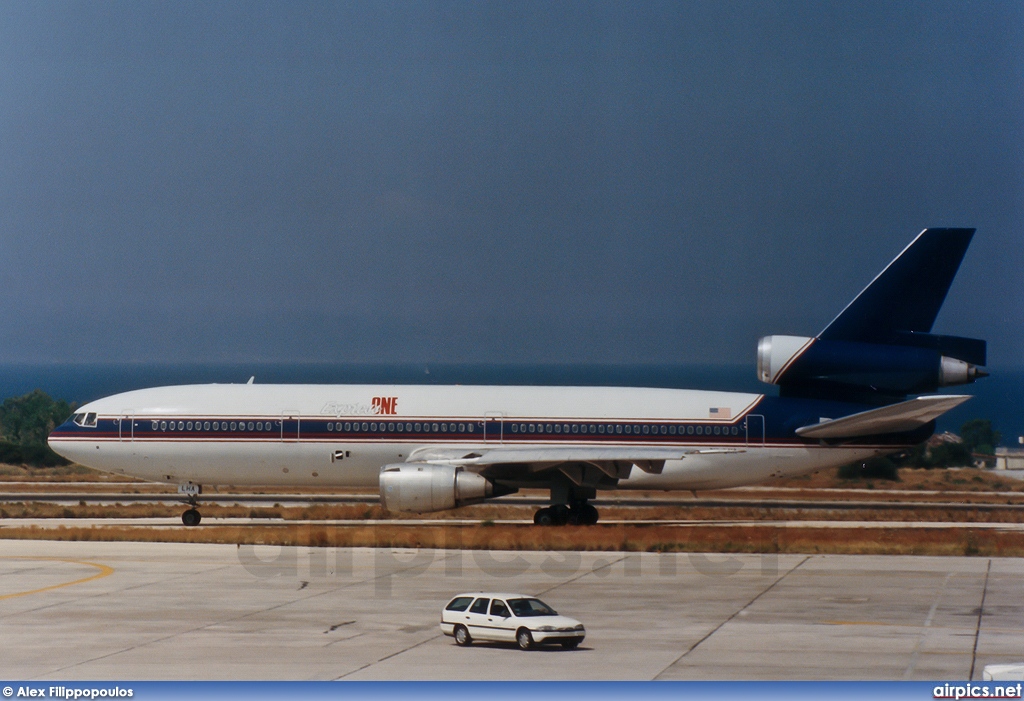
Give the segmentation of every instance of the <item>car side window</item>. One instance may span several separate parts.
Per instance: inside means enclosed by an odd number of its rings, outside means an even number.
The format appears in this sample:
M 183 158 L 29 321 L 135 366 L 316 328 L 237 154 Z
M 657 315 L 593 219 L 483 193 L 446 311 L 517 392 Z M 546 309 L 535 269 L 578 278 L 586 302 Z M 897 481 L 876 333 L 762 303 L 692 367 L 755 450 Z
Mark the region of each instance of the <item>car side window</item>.
M 487 614 L 488 606 L 490 602 L 490 598 L 478 598 L 473 604 L 470 609 L 470 613 Z
M 493 600 L 490 611 L 490 615 L 505 618 L 511 617 L 506 604 L 500 600 Z
M 446 610 L 453 611 L 465 611 L 469 604 L 473 601 L 473 597 L 456 597 L 446 606 Z

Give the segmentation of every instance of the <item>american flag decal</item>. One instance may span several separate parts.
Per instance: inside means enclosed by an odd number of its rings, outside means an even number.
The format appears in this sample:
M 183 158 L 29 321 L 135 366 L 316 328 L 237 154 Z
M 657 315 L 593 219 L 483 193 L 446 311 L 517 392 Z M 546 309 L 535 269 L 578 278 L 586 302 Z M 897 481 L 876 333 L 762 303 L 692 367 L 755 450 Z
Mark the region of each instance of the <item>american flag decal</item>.
M 718 419 L 726 419 L 731 418 L 731 408 L 710 407 L 709 410 L 709 418 Z

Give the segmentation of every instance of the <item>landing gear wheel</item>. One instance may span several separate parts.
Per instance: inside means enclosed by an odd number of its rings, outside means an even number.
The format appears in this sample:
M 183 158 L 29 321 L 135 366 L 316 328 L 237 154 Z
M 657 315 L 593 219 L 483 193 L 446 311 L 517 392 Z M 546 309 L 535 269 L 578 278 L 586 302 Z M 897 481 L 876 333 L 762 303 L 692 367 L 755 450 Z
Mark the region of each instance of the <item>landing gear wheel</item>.
M 454 630 L 454 636 L 456 644 L 460 646 L 468 646 L 472 644 L 472 640 L 465 626 L 457 625 Z
M 521 650 L 530 650 L 533 646 L 533 640 L 530 631 L 526 629 L 521 629 L 517 632 L 516 641 Z
M 542 508 L 537 511 L 534 516 L 534 525 L 549 526 L 554 525 L 553 517 L 550 508 Z
M 569 521 L 571 513 L 568 507 L 563 504 L 557 504 L 550 507 L 553 525 L 566 525 Z
M 182 514 L 182 521 L 185 526 L 198 526 L 201 520 L 201 515 L 199 511 L 191 507 Z
M 569 517 L 569 523 L 573 525 L 593 525 L 597 523 L 598 519 L 598 512 L 596 508 L 586 502 L 575 504 L 572 508 Z

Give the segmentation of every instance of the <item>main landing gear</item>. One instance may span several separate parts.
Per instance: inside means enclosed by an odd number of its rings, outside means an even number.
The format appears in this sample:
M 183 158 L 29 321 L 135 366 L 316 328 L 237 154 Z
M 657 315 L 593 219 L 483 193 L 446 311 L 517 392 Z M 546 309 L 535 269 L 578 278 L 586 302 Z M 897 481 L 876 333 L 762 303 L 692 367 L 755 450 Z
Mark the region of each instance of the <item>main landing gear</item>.
M 182 514 L 182 521 L 185 526 L 196 526 L 200 524 L 201 520 L 201 515 L 197 508 L 198 506 L 198 495 L 201 494 L 201 486 L 190 482 L 178 486 L 178 492 L 186 497 L 185 502 L 191 507 Z
M 598 521 L 599 515 L 597 509 L 583 499 L 570 505 L 558 504 L 540 509 L 534 515 L 534 524 L 543 526 L 566 525 L 595 525 Z
M 590 485 L 581 477 L 575 480 L 571 479 L 569 473 L 565 473 L 561 476 L 555 475 L 550 484 L 551 506 L 542 508 L 535 513 L 534 524 L 543 526 L 572 525 L 595 525 L 598 521 L 598 510 L 587 501 L 596 496 L 596 488 Z

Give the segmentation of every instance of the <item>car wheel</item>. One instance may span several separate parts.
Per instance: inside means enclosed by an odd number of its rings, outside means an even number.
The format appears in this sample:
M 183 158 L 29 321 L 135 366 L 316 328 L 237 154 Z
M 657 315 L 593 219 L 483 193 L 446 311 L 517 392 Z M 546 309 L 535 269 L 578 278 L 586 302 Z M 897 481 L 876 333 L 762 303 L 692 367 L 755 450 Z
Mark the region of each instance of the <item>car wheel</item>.
M 517 643 L 520 649 L 524 650 L 528 650 L 532 648 L 534 643 L 530 631 L 526 629 L 521 629 L 517 632 L 516 639 Z
M 580 643 L 580 640 L 577 639 L 573 640 L 566 640 L 561 643 L 562 647 L 566 649 L 576 649 Z
M 461 625 L 457 625 L 454 630 L 454 637 L 458 646 L 468 646 L 473 642 L 466 628 Z

